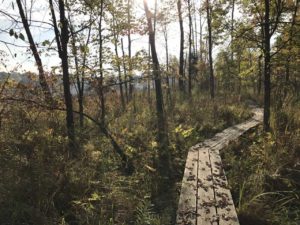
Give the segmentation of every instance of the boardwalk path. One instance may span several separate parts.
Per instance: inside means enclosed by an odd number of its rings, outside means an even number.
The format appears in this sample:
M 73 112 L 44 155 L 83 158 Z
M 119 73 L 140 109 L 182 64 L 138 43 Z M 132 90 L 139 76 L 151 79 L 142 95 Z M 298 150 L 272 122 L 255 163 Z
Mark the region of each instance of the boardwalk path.
M 227 146 L 229 142 L 235 140 L 245 132 L 261 123 L 263 118 L 263 110 L 259 108 L 253 108 L 254 117 L 244 122 L 226 129 L 211 138 L 190 148 L 187 158 L 182 184 L 180 197 L 177 214 L 177 225 L 237 225 L 239 224 L 236 212 L 225 174 L 223 170 L 219 150 Z

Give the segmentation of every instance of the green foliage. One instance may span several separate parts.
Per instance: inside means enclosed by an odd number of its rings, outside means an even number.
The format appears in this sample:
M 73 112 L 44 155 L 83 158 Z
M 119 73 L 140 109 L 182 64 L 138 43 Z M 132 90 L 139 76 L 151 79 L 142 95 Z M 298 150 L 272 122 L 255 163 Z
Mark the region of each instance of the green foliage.
M 21 40 L 25 41 L 25 38 L 23 34 L 21 33 L 19 33 L 19 34 L 14 31 L 14 29 L 10 29 L 9 31 L 9 35 L 12 36 L 14 36 L 15 40 L 16 39 L 20 38 Z
M 226 172 L 238 210 L 239 217 L 242 224 L 256 224 L 295 225 L 300 222 L 300 209 L 299 198 L 300 194 L 299 157 L 299 122 L 296 120 L 297 116 L 293 113 L 287 108 L 280 113 L 282 118 L 279 119 L 277 127 L 274 132 L 264 134 L 260 131 L 246 135 L 239 143 L 234 144 L 228 149 L 224 150 L 223 155 Z M 288 126 L 281 124 L 291 124 Z M 284 129 L 279 128 L 283 126 Z
M 135 211 L 135 221 L 134 225 L 161 225 L 160 220 L 158 216 L 155 212 L 154 210 L 155 206 L 152 204 L 151 204 L 149 200 L 142 200 L 138 205 Z
M 107 108 L 110 112 L 107 117 L 109 128 L 115 138 L 133 161 L 137 169 L 132 176 L 124 176 L 120 170 L 120 160 L 113 150 L 110 143 L 94 126 L 92 122 L 86 120 L 81 135 L 77 137 L 81 148 L 81 156 L 75 160 L 69 160 L 67 156 L 67 139 L 63 112 L 48 111 L 26 104 L 13 103 L 7 104 L 4 112 L 6 116 L 2 117 L 0 139 L 1 144 L 0 161 L 2 166 L 0 182 L 0 193 L 2 205 L 0 213 L 0 223 L 14 225 L 23 224 L 70 224 L 72 220 L 82 224 L 103 224 L 107 225 L 116 224 L 156 224 L 165 225 L 174 223 L 176 211 L 179 186 L 184 168 L 186 154 L 189 147 L 229 125 L 245 119 L 250 115 L 246 113 L 246 108 L 233 105 L 224 106 L 222 99 L 217 99 L 214 105 L 204 96 L 197 98 L 195 93 L 193 105 L 186 102 L 180 103 L 178 96 L 178 102 L 174 107 L 166 109 L 168 114 L 170 143 L 174 180 L 168 193 L 163 199 L 154 199 L 158 183 L 157 171 L 158 167 L 155 162 L 158 153 L 155 129 L 155 115 L 153 111 L 153 106 L 144 101 L 144 97 L 141 93 L 135 95 L 135 100 L 128 104 L 126 112 L 118 113 L 117 103 L 115 99 L 111 100 Z M 92 113 L 96 111 L 95 104 L 87 104 L 94 101 L 90 96 L 87 102 L 86 112 Z M 158 205 L 168 207 L 159 209 Z M 13 88 L 17 84 L 11 84 Z
M 0 225 L 36 224 L 147 225 L 174 225 L 179 190 L 189 147 L 228 127 L 252 117 L 246 104 L 262 103 L 261 89 L 263 65 L 263 33 L 260 27 L 263 23 L 264 6 L 255 0 L 227 1 L 210 1 L 210 10 L 213 41 L 214 45 L 229 44 L 217 54 L 214 65 L 216 97 L 213 101 L 208 97 L 209 73 L 204 27 L 205 21 L 202 16 L 206 9 L 206 2 L 191 9 L 194 19 L 192 39 L 194 65 L 192 79 L 192 95 L 188 97 L 177 91 L 176 81 L 171 85 L 165 81 L 166 76 L 177 79 L 179 74 L 177 57 L 169 55 L 169 65 L 161 65 L 167 127 L 169 146 L 164 149 L 171 157 L 171 177 L 161 176 L 163 163 L 159 164 L 157 160 L 162 151 L 157 137 L 156 96 L 151 87 L 147 91 L 135 89 L 131 100 L 127 99 L 124 107 L 120 107 L 120 94 L 113 85 L 117 82 L 117 72 L 124 89 L 130 84 L 124 79 L 131 79 L 135 73 L 146 75 L 140 78 L 152 87 L 153 79 L 149 54 L 145 49 L 127 46 L 121 46 L 121 39 L 127 45 L 131 35 L 132 43 L 137 43 L 138 35 L 146 34 L 144 16 L 140 16 L 140 3 L 133 1 L 70 0 L 66 5 L 70 34 L 69 69 L 71 82 L 89 82 L 90 93 L 83 92 L 84 112 L 97 120 L 106 111 L 104 126 L 136 168 L 132 175 L 126 177 L 122 170 L 122 163 L 111 142 L 91 120 L 85 119 L 82 128 L 78 124 L 78 116 L 75 112 L 76 139 L 80 153 L 77 158 L 70 159 L 68 145 L 63 99 L 60 93 L 53 92 L 59 111 L 45 105 L 42 92 L 37 88 L 38 76 L 30 76 L 31 84 L 20 84 L 18 80 L 8 79 L 0 83 Z M 242 222 L 250 218 L 256 220 L 252 224 L 266 223 L 295 225 L 300 221 L 299 202 L 299 138 L 300 134 L 299 89 L 299 27 L 290 24 L 294 1 L 281 1 L 282 5 L 271 1 L 271 17 L 270 26 L 275 38 L 272 50 L 272 83 L 273 104 L 271 121 L 273 133 L 255 133 L 242 140 L 239 146 L 232 146 L 231 152 L 225 153 L 225 165 Z M 154 6 L 154 0 L 150 8 L 156 15 L 151 13 L 150 17 L 155 19 L 156 41 L 163 31 L 166 45 L 170 44 L 170 54 L 172 46 L 168 37 L 176 10 L 173 1 L 158 2 L 158 7 Z M 13 19 L 11 25 L 3 29 L 11 38 L 25 41 L 25 37 L 14 23 L 20 19 L 2 9 L 5 18 Z M 37 45 L 39 55 L 53 57 L 55 39 L 45 40 Z M 42 30 L 53 29 L 48 23 L 39 23 L 34 17 L 37 11 L 33 5 L 25 8 L 30 19 L 30 28 L 41 26 Z M 4 42 L 8 50 L 6 55 L 0 50 L 1 62 L 16 54 L 9 49 L 11 43 Z M 57 85 L 61 87 L 58 76 L 45 76 L 51 87 Z M 231 20 L 231 6 L 236 2 L 235 10 L 241 14 L 239 21 Z M 99 110 L 99 100 L 105 99 L 105 110 Z M 167 187 L 167 194 L 157 192 L 165 183 Z M 199 25 L 201 26 L 199 47 L 197 42 Z M 60 66 L 53 65 L 52 70 L 53 75 Z M 100 71 L 105 75 L 103 80 L 98 79 Z M 73 99 L 74 109 L 78 108 L 79 103 Z M 295 25 L 300 20 L 296 14 Z M 101 26 L 98 18 L 101 10 Z M 199 6 L 200 22 L 197 15 Z M 60 29 L 63 22 L 58 20 Z M 225 40 L 230 36 L 230 43 Z M 185 64 L 186 73 L 189 65 Z

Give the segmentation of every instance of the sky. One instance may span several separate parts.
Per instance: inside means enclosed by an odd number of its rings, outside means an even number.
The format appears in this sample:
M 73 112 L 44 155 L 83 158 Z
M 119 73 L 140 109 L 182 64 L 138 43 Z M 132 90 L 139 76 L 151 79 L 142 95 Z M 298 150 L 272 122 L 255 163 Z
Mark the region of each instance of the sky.
M 14 5 L 12 0 L 3 0 L 0 4 L 0 52 L 5 52 L 5 56 L 1 55 L 0 67 L 0 71 L 10 71 L 12 70 L 21 72 L 28 71 L 37 72 L 34 59 L 28 47 L 29 45 L 27 41 L 23 41 L 10 36 L 8 31 L 13 28 L 17 33 L 22 32 L 26 40 L 27 38 L 22 23 L 15 23 L 13 19 L 20 21 L 21 21 L 16 3 Z M 48 4 L 48 0 L 25 0 L 28 8 L 30 6 L 32 1 L 32 13 L 30 16 L 33 22 L 31 24 L 31 30 L 36 43 L 41 43 L 46 40 L 54 40 L 54 33 L 50 26 L 45 23 L 51 23 L 51 19 L 49 13 Z M 178 19 L 177 16 L 175 21 L 169 24 L 168 34 L 169 40 L 169 54 L 179 57 L 179 28 Z M 52 51 L 50 56 L 48 51 L 39 44 L 40 48 L 38 49 L 42 50 L 41 56 L 44 67 L 46 71 L 50 71 L 52 66 L 60 66 L 60 60 L 56 52 Z M 148 35 L 132 35 L 132 48 L 133 54 L 142 49 L 148 50 Z M 161 33 L 157 33 L 156 38 L 156 44 L 158 56 L 161 63 L 165 63 L 165 46 L 163 37 Z M 143 0 L 134 0 L 137 14 L 142 17 L 144 16 L 143 4 Z M 186 17 L 184 21 L 185 33 L 185 39 L 188 33 L 187 22 L 188 22 Z M 148 0 L 148 4 L 153 8 L 155 0 Z M 125 53 L 127 51 L 127 38 L 124 38 Z M 14 18 L 12 19 L 4 14 L 8 13 Z M 163 0 L 158 0 L 158 8 L 160 7 L 161 1 Z M 197 20 L 199 26 L 199 17 Z M 196 0 L 197 3 L 200 0 Z M 175 4 L 174 7 L 178 7 Z
M 6 0 L 1 3 L 0 8 L 0 49 L 6 52 L 5 62 L 4 62 L 7 67 L 8 68 L 4 68 L 2 63 L 0 66 L 0 70 L 7 70 L 28 71 L 37 72 L 34 59 L 29 49 L 29 43 L 26 41 L 27 37 L 24 29 L 22 23 L 17 23 L 7 16 L 2 13 L 3 11 L 8 14 L 12 16 L 15 20 L 21 21 L 16 3 L 10 0 Z M 39 21 L 37 22 L 31 22 L 31 31 L 34 39 L 36 43 L 41 43 L 47 39 L 51 40 L 55 37 L 53 31 L 49 25 L 44 23 L 45 22 L 51 23 L 48 9 L 48 5 L 46 0 L 26 0 L 28 7 L 30 6 L 29 2 L 33 2 L 32 13 L 29 17 L 34 21 Z M 58 65 L 60 61 L 56 54 L 52 56 L 45 56 L 45 52 L 41 58 L 46 70 L 50 70 L 51 66 Z M 18 33 L 22 33 L 25 37 L 25 41 L 13 37 L 9 35 L 9 29 L 14 29 Z M 40 44 L 39 50 L 43 50 Z M 6 43 L 1 43 L 1 41 L 5 41 Z

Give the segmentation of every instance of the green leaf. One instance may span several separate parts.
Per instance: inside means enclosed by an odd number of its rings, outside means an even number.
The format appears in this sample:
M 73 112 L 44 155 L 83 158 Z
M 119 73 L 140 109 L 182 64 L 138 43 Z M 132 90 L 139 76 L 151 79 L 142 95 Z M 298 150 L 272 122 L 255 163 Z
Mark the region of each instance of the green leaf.
M 50 45 L 50 44 L 49 40 L 45 40 L 42 42 L 42 46 Z
M 101 197 L 98 193 L 94 192 L 94 194 L 93 192 L 90 198 L 87 199 L 90 201 L 94 201 L 101 200 Z
M 9 32 L 10 36 L 13 36 L 14 34 L 14 30 L 12 29 L 11 28 Z
M 25 38 L 23 34 L 21 33 L 20 32 L 19 37 L 20 39 L 24 41 L 25 41 Z
M 16 32 L 15 34 L 14 32 L 14 36 L 17 40 L 19 37 Z
M 80 45 L 80 51 L 83 53 L 89 53 L 89 49 L 88 46 L 84 45 Z

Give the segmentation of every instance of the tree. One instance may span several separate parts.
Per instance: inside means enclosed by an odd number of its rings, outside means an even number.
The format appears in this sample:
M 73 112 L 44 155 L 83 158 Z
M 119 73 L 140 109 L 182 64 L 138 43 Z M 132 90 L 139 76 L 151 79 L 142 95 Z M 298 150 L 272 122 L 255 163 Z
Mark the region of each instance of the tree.
M 121 38 L 121 42 L 122 56 L 122 63 L 124 76 L 125 82 L 125 95 L 127 103 L 129 101 L 128 90 L 128 79 L 126 65 L 125 54 L 124 47 L 123 38 Z
M 131 26 L 132 19 L 131 10 L 132 4 L 131 0 L 127 0 L 127 24 L 128 28 L 127 31 L 128 49 L 128 58 L 129 62 L 128 75 L 130 80 L 129 83 L 129 92 L 128 96 L 130 101 L 132 98 L 133 92 L 132 75 L 133 70 L 132 65 L 132 57 L 131 59 L 132 53 L 131 49 L 132 45 L 131 34 Z
M 40 55 L 38 51 L 32 35 L 31 32 L 28 21 L 25 15 L 21 1 L 22 0 L 17 0 L 17 4 L 24 28 L 26 32 L 27 37 L 30 45 L 30 48 L 35 59 L 36 64 L 38 69 L 39 75 L 39 82 L 43 91 L 47 103 L 48 103 L 52 105 L 54 104 L 54 101 L 52 97 L 50 89 L 47 83 L 43 66 L 42 61 L 40 57 Z
M 155 82 L 156 104 L 157 128 L 157 138 L 159 145 L 159 151 L 158 155 L 159 158 L 158 163 L 159 171 L 163 177 L 169 178 L 170 174 L 170 154 L 168 150 L 169 143 L 169 139 L 168 137 L 166 119 L 164 110 L 163 95 L 161 84 L 160 64 L 159 63 L 155 43 L 155 34 L 153 29 L 151 13 L 149 9 L 147 4 L 147 0 L 144 0 L 144 7 L 146 15 L 149 36 L 149 40 L 151 51 L 154 80 Z
M 193 65 L 192 60 L 193 56 L 192 49 L 192 34 L 193 30 L 192 17 L 191 10 L 192 6 L 191 4 L 191 0 L 188 0 L 188 9 L 189 27 L 189 45 L 188 62 L 188 91 L 190 98 L 192 94 L 192 71 Z
M 252 16 L 252 20 L 248 23 L 241 24 L 242 28 L 240 31 L 240 36 L 251 42 L 256 43 L 263 53 L 264 69 L 263 73 L 264 77 L 264 123 L 263 121 L 265 131 L 270 131 L 271 100 L 271 93 L 272 89 L 271 78 L 271 71 L 272 57 L 278 53 L 283 47 L 287 43 L 282 43 L 282 46 L 278 46 L 276 51 L 272 52 L 273 48 L 271 45 L 271 39 L 275 33 L 279 34 L 281 28 L 290 23 L 284 20 L 290 12 L 288 9 L 290 2 L 281 0 L 277 0 L 273 1 L 266 0 L 259 4 L 255 1 L 241 1 L 243 12 L 248 14 L 248 15 Z
M 104 125 L 105 123 L 105 117 L 106 111 L 104 93 L 104 78 L 103 59 L 103 41 L 104 39 L 103 34 L 103 30 L 104 10 L 104 0 L 100 0 L 99 16 L 98 29 L 98 34 L 99 40 L 98 38 L 99 44 L 99 56 L 98 61 L 99 59 L 99 64 L 100 78 L 98 82 L 99 82 L 99 89 L 98 89 L 100 97 L 101 117 L 101 121 Z
M 179 19 L 180 33 L 180 48 L 179 65 L 179 79 L 178 77 L 179 85 L 179 89 L 182 93 L 183 92 L 185 91 L 184 84 L 184 29 L 183 25 L 182 8 L 182 4 L 181 0 L 178 0 L 177 3 L 178 15 Z
M 54 29 L 58 52 L 59 56 L 61 60 L 61 65 L 63 73 L 63 79 L 64 95 L 66 110 L 66 117 L 67 131 L 69 142 L 69 149 L 71 157 L 75 157 L 78 154 L 75 142 L 75 130 L 73 114 L 73 109 L 72 96 L 70 90 L 70 80 L 69 69 L 68 52 L 69 32 L 68 25 L 68 21 L 65 14 L 65 5 L 63 0 L 58 1 L 60 20 L 60 31 L 59 31 L 55 13 L 52 0 L 49 0 L 50 9 L 53 22 Z
M 269 132 L 270 128 L 270 112 L 271 94 L 270 67 L 270 58 L 271 60 L 270 53 L 270 41 L 271 37 L 270 30 L 270 0 L 265 0 L 264 2 L 265 6 L 264 27 L 264 130 Z
M 72 49 L 73 57 L 74 55 L 75 71 L 76 82 L 78 93 L 77 97 L 79 108 L 79 121 L 80 127 L 82 130 L 84 123 L 84 97 L 85 79 L 87 68 L 87 61 L 89 49 L 88 45 L 89 45 L 91 37 L 92 27 L 92 13 L 90 13 L 88 32 L 86 39 L 86 41 L 82 44 L 81 45 L 79 38 L 77 38 L 78 34 L 77 35 L 78 32 L 74 30 L 74 26 L 71 17 L 70 12 L 69 14 L 69 22 L 71 41 Z M 82 53 L 82 62 L 80 61 L 79 56 L 78 49 L 80 49 L 80 53 Z M 70 11 L 70 3 L 68 6 L 68 10 Z M 80 45 L 78 48 L 77 43 L 79 41 Z M 82 28 L 85 25 L 81 25 Z
M 233 61 L 234 56 L 234 52 L 232 47 L 233 43 L 233 39 L 234 25 L 234 21 L 235 5 L 235 0 L 231 0 L 232 5 L 231 8 L 232 9 L 231 12 L 231 26 L 230 30 L 231 44 L 231 61 Z
M 206 0 L 206 7 L 207 19 L 208 37 L 208 46 L 209 64 L 210 82 L 210 95 L 213 100 L 215 96 L 215 90 L 214 77 L 213 62 L 212 51 L 213 47 L 212 36 L 212 26 L 211 22 L 212 18 L 212 11 L 210 3 L 210 0 Z
M 112 29 L 113 37 L 113 41 L 115 53 L 115 62 L 117 69 L 119 82 L 119 86 L 120 96 L 122 108 L 124 111 L 125 107 L 125 99 L 123 89 L 123 82 L 121 68 L 121 60 L 119 56 L 118 44 L 119 42 L 119 36 L 122 31 L 122 25 L 118 18 L 122 15 L 123 12 L 117 9 L 121 7 L 115 2 L 113 2 L 110 8 L 110 10 L 112 17 L 111 25 Z
M 165 65 L 163 73 L 164 77 L 165 75 L 166 93 L 166 104 L 172 106 L 172 100 L 170 82 L 170 78 L 172 78 L 172 74 L 170 71 L 169 61 L 170 56 L 169 51 L 169 26 L 172 21 L 173 18 L 172 13 L 172 8 L 169 6 L 172 5 L 173 1 L 169 1 L 165 1 L 163 5 L 159 7 L 155 6 L 155 7 L 160 9 L 161 10 L 157 10 L 155 18 L 156 22 L 156 33 L 161 32 L 162 32 L 164 42 L 165 52 Z M 175 75 L 174 73 L 173 76 Z

